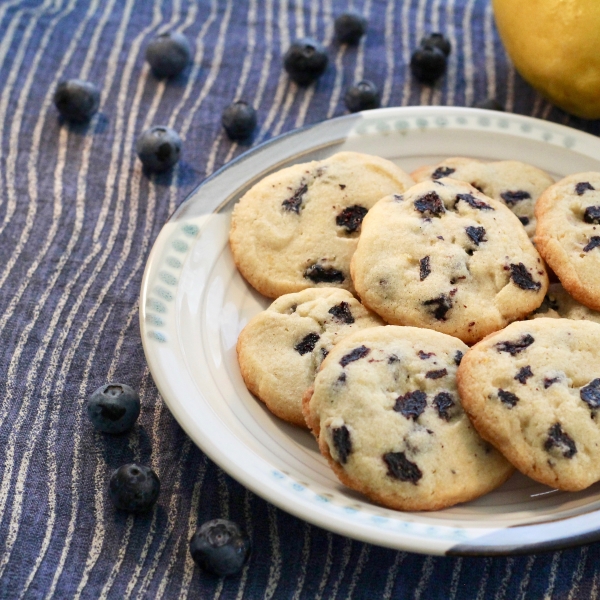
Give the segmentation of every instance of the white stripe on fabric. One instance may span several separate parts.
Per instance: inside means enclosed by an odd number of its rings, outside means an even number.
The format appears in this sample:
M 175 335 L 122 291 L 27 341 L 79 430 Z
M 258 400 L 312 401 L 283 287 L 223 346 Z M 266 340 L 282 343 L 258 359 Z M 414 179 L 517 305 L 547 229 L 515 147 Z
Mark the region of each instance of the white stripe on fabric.
M 333 537 L 331 533 L 327 532 L 326 536 L 327 538 L 327 549 L 323 571 L 316 595 L 314 600 L 321 600 L 330 574 L 332 564 L 333 554 L 332 556 L 333 544 Z
M 300 570 L 293 597 L 292 595 L 292 600 L 301 600 L 302 596 L 302 592 L 306 578 L 308 562 L 310 557 L 310 533 L 311 527 L 308 523 L 304 523 L 304 529 L 302 553 L 301 554 Z
M 339 588 L 344 577 L 346 569 L 348 565 L 350 559 L 353 546 L 353 541 L 347 537 L 344 541 L 344 547 L 342 553 L 342 557 L 341 564 L 339 570 L 338 575 L 332 587 L 331 596 L 330 595 L 331 600 L 335 600 L 337 596 Z
M 357 563 L 352 575 L 352 578 L 348 587 L 348 592 L 345 600 L 351 600 L 355 589 L 361 574 L 368 559 L 370 552 L 371 545 L 367 544 L 363 544 L 359 556 Z
M 426 589 L 430 579 L 433 572 L 434 564 L 434 556 L 428 555 L 425 560 L 423 564 L 421 572 L 421 576 L 414 593 L 414 600 L 420 600 L 423 594 Z
M 475 68 L 473 56 L 472 33 L 473 18 L 472 18 L 474 6 L 476 0 L 468 0 L 465 7 L 462 25 L 464 38 L 464 66 L 465 84 L 464 98 L 465 106 L 472 106 L 474 97 L 474 76 Z
M 484 600 L 486 588 L 489 577 L 492 561 L 490 558 L 486 558 L 484 563 L 484 567 L 481 579 L 479 584 L 477 596 L 476 600 Z
M 402 25 L 402 52 L 403 64 L 405 65 L 403 90 L 401 103 L 404 107 L 409 104 L 411 92 L 412 81 L 412 77 L 409 65 L 410 65 L 411 53 L 411 43 L 410 34 L 411 30 L 410 23 L 410 2 L 406 1 L 403 5 L 401 17 Z
M 269 504 L 267 506 L 269 526 L 269 539 L 272 552 L 271 561 L 269 568 L 269 574 L 264 595 L 264 600 L 269 600 L 274 597 L 281 575 L 281 563 L 280 540 L 277 525 L 277 509 Z
M 549 575 L 547 587 L 544 596 L 544 600 L 551 600 L 553 593 L 558 569 L 562 555 L 562 550 L 554 553 L 552 558 Z
M 392 84 L 395 66 L 394 55 L 394 20 L 395 16 L 394 14 L 395 0 L 388 0 L 385 15 L 385 24 L 384 35 L 386 51 L 386 74 L 381 101 L 383 107 L 388 106 L 390 100 L 392 88 Z
M 579 597 L 581 597 L 578 592 L 579 592 L 579 588 L 585 569 L 589 549 L 587 545 L 581 548 L 580 555 L 576 570 L 572 578 L 569 594 L 567 600 L 575 600 Z
M 493 13 L 491 2 L 485 6 L 484 21 L 484 40 L 483 38 L 486 67 L 487 89 L 487 97 L 495 99 L 497 92 L 496 85 L 496 71 L 494 47 L 494 36 Z
M 252 541 L 254 531 L 253 531 L 251 507 L 250 504 L 252 496 L 249 490 L 245 489 L 244 506 L 244 527 L 247 534 Z M 247 562 L 243 568 L 240 576 L 240 580 L 236 596 L 236 600 L 242 600 L 246 584 L 251 563 Z
M 523 575 L 522 574 L 517 600 L 525 600 L 526 594 L 530 579 L 532 568 L 535 561 L 535 555 L 533 555 L 528 558 Z
M 395 556 L 394 561 L 387 574 L 385 586 L 382 598 L 382 600 L 390 600 L 393 595 L 395 584 L 398 573 L 399 568 L 402 563 L 408 554 L 404 552 L 397 551 Z
M 509 557 L 506 561 L 505 574 L 499 586 L 495 595 L 494 600 L 502 600 L 506 595 L 506 591 L 509 584 L 513 569 L 515 558 Z
M 451 575 L 450 592 L 449 600 L 455 600 L 458 589 L 463 561 L 463 558 L 460 557 L 455 560 L 455 564 Z

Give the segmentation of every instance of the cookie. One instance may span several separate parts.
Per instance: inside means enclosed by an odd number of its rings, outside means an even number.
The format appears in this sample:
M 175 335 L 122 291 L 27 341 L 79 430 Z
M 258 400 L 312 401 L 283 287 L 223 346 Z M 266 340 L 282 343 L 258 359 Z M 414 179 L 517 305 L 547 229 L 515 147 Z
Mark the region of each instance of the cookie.
M 456 371 L 467 346 L 457 339 L 434 331 L 409 327 L 388 326 L 356 332 L 335 346 L 321 366 L 312 388 L 306 393 L 303 404 L 306 420 L 318 441 L 320 450 L 342 483 L 361 492 L 378 503 L 398 510 L 436 510 L 473 499 L 490 491 L 505 481 L 513 471 L 512 466 L 477 434 L 463 410 L 456 386 Z
M 448 177 L 469 183 L 488 196 L 506 204 L 522 223 L 530 238 L 534 236 L 536 228 L 536 222 L 534 208 L 537 199 L 554 181 L 552 177 L 542 170 L 525 163 L 511 160 L 507 161 L 483 162 L 475 159 L 455 157 L 449 158 L 434 166 L 421 167 L 411 174 L 416 182 L 439 179 L 443 177 Z
M 384 324 L 378 317 L 366 309 L 347 291 L 334 288 L 310 288 L 297 293 L 285 295 L 274 301 L 269 308 L 252 318 L 239 335 L 237 346 L 238 359 L 243 378 L 249 390 L 265 403 L 271 412 L 283 419 L 306 428 L 301 406 L 303 394 L 313 382 L 317 368 L 333 346 L 346 336 L 358 330 Z
M 396 192 L 400 193 L 412 185 L 413 181 L 404 171 L 389 161 L 378 157 L 344 151 L 326 159 L 289 167 L 268 176 L 251 188 L 233 209 L 230 234 L 230 244 L 236 265 L 247 281 L 265 296 L 274 297 L 316 286 L 339 287 L 352 292 L 353 287 L 349 272 L 349 264 L 360 233 L 362 220 L 373 204 L 383 197 Z
M 354 285 L 364 305 L 376 312 L 388 323 L 430 328 L 455 336 L 470 344 L 518 319 L 522 318 L 541 305 L 548 286 L 548 279 L 543 262 L 515 216 L 505 205 L 487 197 L 468 184 L 447 178 L 417 184 L 402 195 L 389 196 L 376 204 L 365 218 L 357 249 L 352 260 L 351 269 Z
M 575 491 L 583 489 L 600 479 L 600 362 L 597 357 L 600 344 L 600 324 L 576 320 L 541 318 L 512 324 L 502 331 L 493 334 L 470 349 L 463 358 L 458 373 L 458 387 L 464 408 L 482 437 L 492 443 L 523 473 L 544 484 L 564 490 Z
M 550 284 L 548 291 L 541 306 L 531 315 L 531 318 L 565 318 L 579 320 L 587 320 L 596 322 L 600 324 L 600 312 L 590 309 L 577 301 L 568 294 L 560 284 Z
M 538 221 L 535 242 L 540 253 L 555 273 L 563 286 L 571 296 L 591 309 L 600 311 L 600 172 L 587 172 L 566 177 L 549 188 L 540 198 L 536 206 L 536 214 Z

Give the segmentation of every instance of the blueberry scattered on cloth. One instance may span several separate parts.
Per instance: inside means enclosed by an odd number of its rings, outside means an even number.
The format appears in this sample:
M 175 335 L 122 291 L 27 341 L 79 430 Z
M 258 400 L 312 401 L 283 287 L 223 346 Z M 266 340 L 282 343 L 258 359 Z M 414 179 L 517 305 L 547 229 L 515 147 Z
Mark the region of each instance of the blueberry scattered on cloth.
M 87 411 L 90 421 L 97 430 L 106 433 L 117 434 L 126 432 L 132 428 L 140 413 L 140 401 L 138 395 L 133 388 L 125 384 L 111 383 L 100 387 L 91 394 L 87 402 Z
M 297 84 L 302 86 L 310 84 L 321 76 L 324 72 L 328 63 L 328 57 L 324 47 L 312 38 L 302 38 L 294 42 L 286 52 L 284 56 L 284 67 L 291 79 Z
M 381 104 L 380 95 L 378 88 L 374 83 L 368 80 L 362 80 L 348 89 L 344 97 L 344 101 L 349 111 L 353 113 L 355 112 L 379 108 Z
M 436 46 L 429 44 L 421 47 L 414 51 L 411 57 L 410 67 L 413 75 L 419 82 L 429 85 L 433 85 L 445 72 L 447 63 L 446 56 L 443 51 Z
M 177 76 L 183 71 L 190 61 L 191 57 L 191 46 L 186 36 L 179 32 L 166 32 L 159 35 L 150 41 L 146 49 L 146 59 L 150 65 L 153 73 L 157 78 L 172 78 Z
M 100 91 L 93 83 L 76 79 L 70 79 L 59 83 L 54 94 L 54 102 L 61 115 L 67 120 L 78 123 L 83 123 L 89 121 L 93 115 L 97 112 L 100 100 Z
M 250 105 L 243 101 L 236 101 L 225 108 L 222 114 L 222 124 L 228 136 L 232 140 L 242 140 L 246 139 L 252 134 L 256 127 L 257 123 L 257 118 L 255 109 Z
M 139 513 L 149 510 L 157 501 L 160 491 L 160 482 L 155 472 L 149 467 L 130 463 L 120 467 L 112 473 L 109 483 L 109 496 L 115 507 L 121 510 Z
M 145 168 L 154 172 L 159 172 L 167 170 L 176 164 L 180 156 L 182 143 L 180 137 L 173 129 L 163 126 L 154 126 L 141 134 L 136 143 L 136 150 L 139 157 Z
M 349 11 L 338 16 L 335 20 L 334 26 L 335 32 L 335 36 L 338 42 L 353 45 L 358 44 L 362 36 L 365 34 L 367 26 L 367 20 L 360 13 L 353 11 Z
M 234 522 L 224 519 L 215 519 L 206 522 L 199 527 L 191 539 L 189 544 L 190 552 L 195 563 L 204 570 L 221 577 L 234 575 L 240 571 L 249 558 L 251 550 L 251 543 L 249 538 L 243 530 Z

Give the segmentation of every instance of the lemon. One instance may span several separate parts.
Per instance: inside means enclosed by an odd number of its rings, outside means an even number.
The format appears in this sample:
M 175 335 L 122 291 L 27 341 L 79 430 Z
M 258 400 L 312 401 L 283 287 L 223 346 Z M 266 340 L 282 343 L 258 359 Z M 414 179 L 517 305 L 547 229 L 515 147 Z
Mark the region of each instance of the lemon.
M 600 52 L 598 42 L 600 31 L 600 0 L 492 0 L 497 27 L 506 49 L 520 74 L 534 87 L 552 102 L 569 113 L 588 119 L 600 119 Z

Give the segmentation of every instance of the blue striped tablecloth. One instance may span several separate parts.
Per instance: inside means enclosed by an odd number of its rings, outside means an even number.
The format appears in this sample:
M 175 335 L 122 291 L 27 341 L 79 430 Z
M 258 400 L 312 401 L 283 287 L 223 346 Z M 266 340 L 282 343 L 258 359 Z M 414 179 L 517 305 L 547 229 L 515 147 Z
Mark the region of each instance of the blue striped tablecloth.
M 356 0 L 353 5 L 369 18 L 369 33 L 358 50 L 341 47 L 332 42 L 333 19 L 348 3 L 334 0 L 6 0 L 0 1 L 0 597 L 5 598 L 408 598 L 481 599 L 596 598 L 598 587 L 599 544 L 546 554 L 507 558 L 440 558 L 393 551 L 356 542 L 308 525 L 264 502 L 224 474 L 182 432 L 158 395 L 144 361 L 137 320 L 139 287 L 145 262 L 154 239 L 174 208 L 207 176 L 246 148 L 229 142 L 220 128 L 220 110 L 237 96 L 250 100 L 258 108 L 260 127 L 254 144 L 286 131 L 344 113 L 343 90 L 356 79 L 370 78 L 380 86 L 384 106 L 419 104 L 467 105 L 493 95 L 511 111 L 548 119 L 598 133 L 598 124 L 575 119 L 552 107 L 520 79 L 505 56 L 486 0 Z M 254 546 L 252 560 L 239 578 L 224 581 L 204 576 L 189 559 L 188 540 L 198 521 L 229 516 L 250 531 Z M 135 432 L 119 438 L 95 434 L 83 413 L 87 394 L 111 379 L 127 382 L 141 391 L 142 413 Z M 104 493 L 111 469 L 135 459 L 152 466 L 163 481 L 159 504 L 151 514 L 136 518 L 115 512 Z M 194 44 L 194 63 L 186 75 L 166 84 L 154 79 L 144 61 L 144 46 L 157 31 L 174 28 L 185 32 Z M 152 124 L 171 124 L 185 141 L 183 159 L 172 175 L 147 178 L 133 152 L 136 135 Z M 330 49 L 331 65 L 317 85 L 299 90 L 281 70 L 281 56 L 292 39 L 306 34 L 314 35 Z M 58 119 L 51 98 L 58 81 L 72 77 L 92 80 L 102 89 L 100 112 L 87 127 L 69 127 Z M 434 90 L 415 84 L 407 70 L 410 54 L 424 31 L 443 30 L 454 44 L 447 75 Z

